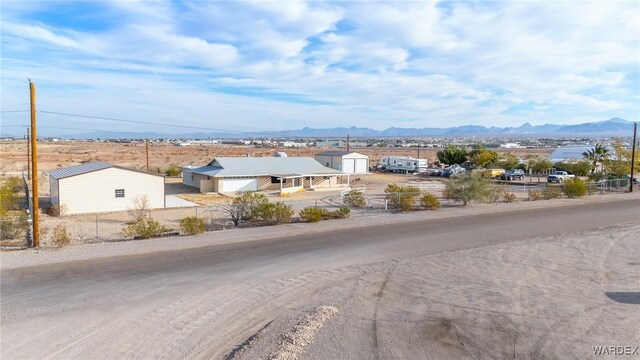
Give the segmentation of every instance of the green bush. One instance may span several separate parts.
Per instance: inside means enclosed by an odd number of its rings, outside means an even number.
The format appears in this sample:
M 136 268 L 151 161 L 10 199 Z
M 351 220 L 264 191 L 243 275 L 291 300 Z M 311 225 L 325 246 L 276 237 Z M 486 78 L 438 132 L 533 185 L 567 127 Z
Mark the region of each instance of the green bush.
M 168 168 L 165 172 L 165 175 L 171 177 L 176 177 L 180 176 L 181 172 L 181 168 L 174 164 L 170 164 Z
M 318 222 L 324 219 L 327 215 L 327 210 L 316 206 L 305 207 L 299 214 L 302 220 L 306 222 Z
M 350 209 L 347 207 L 340 207 L 339 209 L 332 211 L 328 212 L 329 217 L 333 219 L 342 219 L 350 216 Z
M 66 227 L 60 224 L 53 228 L 52 237 L 52 241 L 54 246 L 60 248 L 68 246 L 71 242 L 71 238 L 67 231 Z
M 159 222 L 153 219 L 146 217 L 144 217 L 139 219 L 133 223 L 129 224 L 123 231 L 123 235 L 126 237 L 130 237 L 143 239 L 147 239 L 152 237 L 156 237 L 163 233 L 169 230 Z
M 416 201 L 416 197 L 420 195 L 421 193 L 419 189 L 411 186 L 407 186 L 405 187 L 394 184 L 389 184 L 384 191 L 387 195 L 387 199 L 390 205 L 395 208 L 403 212 L 411 211 L 415 205 Z
M 347 195 L 344 200 L 345 204 L 356 207 L 361 208 L 365 207 L 366 205 L 366 200 L 362 192 L 357 190 L 351 190 Z
M 558 162 L 554 164 L 555 168 L 560 171 L 567 171 L 572 173 L 578 176 L 586 176 L 591 173 L 592 165 L 590 161 L 583 160 L 575 162 Z
M 420 198 L 420 203 L 422 207 L 426 209 L 433 210 L 439 209 L 441 205 L 439 201 L 436 197 L 436 196 L 430 193 L 427 193 Z
M 562 191 L 559 187 L 551 186 L 546 186 L 542 191 L 542 195 L 545 200 L 555 199 L 556 198 L 560 198 L 562 195 Z
M 607 179 L 607 175 L 605 173 L 601 172 L 596 172 L 589 174 L 588 177 L 591 181 L 597 182 L 604 179 Z
M 588 191 L 587 187 L 584 181 L 578 178 L 573 178 L 565 181 L 563 185 L 563 191 L 565 195 L 569 198 L 573 198 L 582 197 L 586 195 Z
M 18 177 L 9 177 L 4 180 L 0 185 L 0 216 L 6 216 L 7 211 L 14 210 L 18 210 L 18 194 L 21 188 L 21 183 Z
M 472 201 L 481 201 L 488 198 L 490 190 L 491 184 L 488 180 L 483 178 L 479 175 L 474 175 L 466 177 L 460 177 L 452 179 L 447 183 L 443 193 L 445 198 L 457 201 L 461 201 L 465 206 Z
M 292 205 L 287 205 L 283 202 L 271 203 L 267 202 L 258 204 L 255 209 L 255 213 L 257 218 L 271 225 L 289 223 L 291 222 L 291 219 L 294 213 Z
M 18 239 L 23 236 L 24 236 L 29 227 L 28 219 L 26 213 L 22 212 L 21 216 L 15 217 L 4 216 L 0 218 L 0 240 L 9 240 Z
M 237 206 L 242 209 L 242 219 L 245 220 L 251 221 L 260 219 L 259 211 L 261 210 L 261 206 L 269 202 L 267 196 L 261 193 L 251 192 L 244 192 L 233 200 L 233 203 Z
M 204 233 L 206 229 L 206 224 L 204 220 L 196 217 L 197 216 L 188 216 L 180 219 L 180 228 L 183 233 L 189 235 L 193 235 L 197 234 Z

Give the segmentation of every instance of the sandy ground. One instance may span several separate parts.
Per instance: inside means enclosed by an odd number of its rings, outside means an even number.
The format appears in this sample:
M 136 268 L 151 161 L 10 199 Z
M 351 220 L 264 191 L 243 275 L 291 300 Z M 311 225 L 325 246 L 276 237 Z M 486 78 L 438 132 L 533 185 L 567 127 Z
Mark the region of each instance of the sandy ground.
M 626 200 L 623 213 L 615 215 L 616 204 L 601 202 L 606 206 L 595 212 L 603 198 L 572 202 L 571 207 L 541 208 L 518 215 L 508 208 L 490 215 L 480 207 L 464 209 L 469 218 L 443 217 L 417 229 L 417 222 L 395 223 L 373 229 L 364 222 L 339 221 L 312 227 L 302 224 L 273 227 L 268 235 L 250 229 L 176 239 L 90 245 L 59 251 L 2 253 L 2 357 L 23 359 L 150 358 L 237 359 L 283 358 L 292 359 L 513 359 L 593 359 L 593 345 L 637 346 L 640 341 L 637 325 L 640 320 L 637 268 L 640 263 L 640 218 L 630 223 L 635 203 Z M 498 231 L 501 239 L 515 239 L 519 233 L 534 234 L 541 226 L 557 235 L 533 236 L 506 242 L 489 238 Z M 329 232 L 342 225 L 364 225 L 357 233 Z M 255 242 L 241 248 L 245 241 L 277 236 L 272 244 Z M 381 230 L 407 229 L 395 239 Z M 342 236 L 325 247 L 322 235 Z M 391 216 L 364 218 L 377 225 Z M 564 232 L 557 229 L 596 227 L 586 231 Z M 602 222 L 624 223 L 599 227 L 595 223 Z M 562 216 L 576 225 L 570 226 L 557 217 Z
M 111 143 L 80 141 L 69 141 L 49 142 L 41 141 L 38 148 L 39 162 L 39 171 L 47 171 L 62 167 L 76 165 L 84 161 L 105 161 L 124 166 L 142 168 L 146 166 L 145 146 L 144 142 L 132 143 Z M 339 149 L 310 147 L 306 148 L 264 148 L 253 146 L 225 145 L 216 144 L 196 145 L 180 147 L 165 143 L 149 143 L 149 164 L 151 170 L 166 169 L 168 164 L 185 165 L 202 165 L 207 163 L 217 156 L 272 156 L 277 152 L 285 152 L 290 156 L 309 156 L 313 157 L 316 153 L 327 150 L 345 150 Z M 0 142 L 0 151 L 2 155 L 0 163 L 0 172 L 9 172 L 27 169 L 27 153 L 25 140 L 8 141 L 4 140 Z M 354 148 L 351 150 L 370 156 L 371 165 L 375 165 L 380 157 L 387 155 L 418 157 L 418 148 Z M 548 155 L 553 149 L 544 148 L 540 149 L 496 149 L 500 152 L 510 152 L 521 156 L 532 155 Z M 420 157 L 435 162 L 437 149 L 420 149 Z

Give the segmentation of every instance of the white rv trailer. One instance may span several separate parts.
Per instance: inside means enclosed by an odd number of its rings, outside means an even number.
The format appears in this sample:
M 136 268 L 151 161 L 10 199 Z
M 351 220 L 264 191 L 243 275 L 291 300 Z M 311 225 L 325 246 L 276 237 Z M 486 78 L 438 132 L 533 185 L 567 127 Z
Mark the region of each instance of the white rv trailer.
M 385 156 L 380 159 L 379 164 L 379 169 L 392 172 L 421 172 L 425 171 L 428 167 L 428 161 L 425 159 L 418 159 L 411 157 L 407 157 Z

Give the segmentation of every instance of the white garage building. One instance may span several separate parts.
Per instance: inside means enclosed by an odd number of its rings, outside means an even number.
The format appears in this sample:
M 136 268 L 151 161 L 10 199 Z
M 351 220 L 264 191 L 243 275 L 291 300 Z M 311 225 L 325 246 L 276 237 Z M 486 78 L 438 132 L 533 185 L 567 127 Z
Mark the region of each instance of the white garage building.
M 364 174 L 368 173 L 369 165 L 369 157 L 365 155 L 356 152 L 344 151 L 324 151 L 315 155 L 315 159 L 323 165 L 330 168 L 349 174 Z
M 228 193 L 247 191 L 268 191 L 272 190 L 287 193 L 303 190 L 316 190 L 340 188 L 345 188 L 349 186 L 349 175 L 324 166 L 312 158 L 308 157 L 217 157 L 208 164 L 200 167 L 186 166 L 182 168 L 183 184 L 197 188 L 203 193 L 211 192 Z
M 126 168 L 103 162 L 93 162 L 71 167 L 57 169 L 49 172 L 51 206 L 65 206 L 65 214 L 76 214 L 121 211 L 127 210 L 132 207 L 133 201 L 143 196 L 147 196 L 150 208 L 165 208 L 165 184 L 163 175 L 150 173 L 138 170 Z

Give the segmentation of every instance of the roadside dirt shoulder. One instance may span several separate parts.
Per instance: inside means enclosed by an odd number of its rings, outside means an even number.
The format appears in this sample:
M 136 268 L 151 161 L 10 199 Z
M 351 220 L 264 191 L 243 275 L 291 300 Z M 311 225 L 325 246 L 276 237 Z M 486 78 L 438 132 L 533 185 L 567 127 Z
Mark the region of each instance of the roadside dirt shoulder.
M 638 210 L 640 209 L 640 192 L 631 194 L 616 194 L 591 196 L 579 199 L 559 199 L 531 202 L 484 204 L 472 204 L 466 207 L 449 207 L 434 211 L 419 211 L 402 214 L 383 213 L 368 215 L 354 215 L 350 219 L 326 221 L 315 224 L 300 223 L 266 227 L 235 229 L 206 233 L 202 235 L 104 243 L 80 245 L 58 250 L 54 249 L 33 249 L 0 253 L 0 269 L 4 270 L 71 261 L 77 261 L 160 252 L 234 243 L 306 234 L 323 233 L 328 231 L 343 230 L 393 223 L 447 218 L 480 214 L 493 213 L 497 214 L 529 209 L 577 205 L 586 205 L 601 202 L 609 202 L 635 199 L 639 201 Z M 640 211 L 638 218 L 640 222 Z

